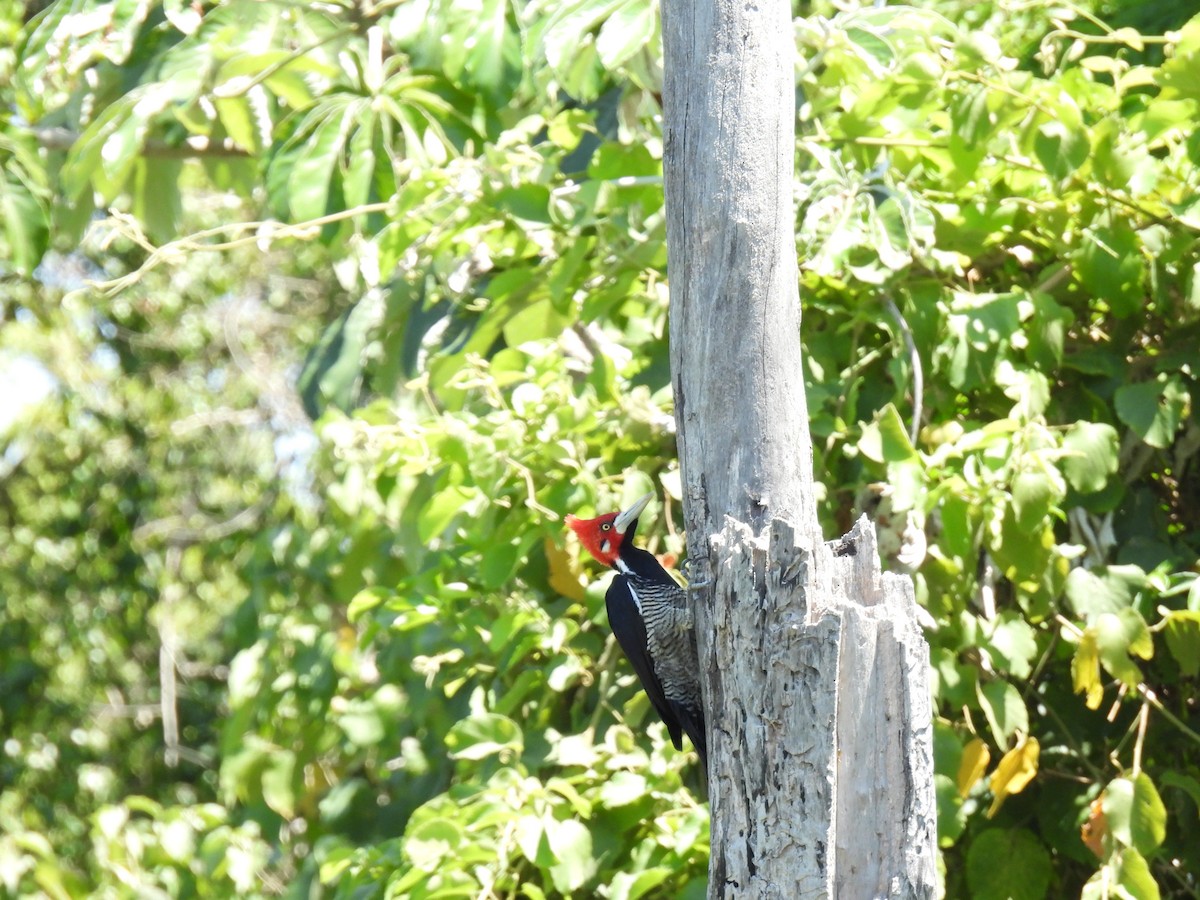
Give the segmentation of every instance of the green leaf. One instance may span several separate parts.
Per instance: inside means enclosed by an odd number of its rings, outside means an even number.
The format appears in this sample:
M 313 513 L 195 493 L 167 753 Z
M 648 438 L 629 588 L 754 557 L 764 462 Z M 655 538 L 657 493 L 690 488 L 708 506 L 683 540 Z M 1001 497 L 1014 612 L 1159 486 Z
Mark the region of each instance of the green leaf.
M 265 756 L 261 779 L 263 799 L 270 808 L 285 819 L 292 819 L 295 814 L 295 785 L 296 755 L 292 751 L 276 748 Z
M 1161 774 L 1160 781 L 1165 788 L 1173 788 L 1184 792 L 1191 800 L 1196 811 L 1200 813 L 1200 780 L 1195 777 L 1174 771 L 1168 770 Z M 1200 821 L 1200 815 L 1192 822 Z
M 1169 613 L 1165 620 L 1165 637 L 1168 648 L 1179 666 L 1181 674 L 1189 678 L 1193 678 L 1200 674 L 1200 612 L 1189 610 L 1176 610 Z
M 900 204 L 893 197 L 889 197 L 881 203 L 871 209 L 868 218 L 869 231 L 871 243 L 883 265 L 895 272 L 911 264 L 910 238 Z
M 131 190 L 134 214 L 140 219 L 147 234 L 157 243 L 167 243 L 179 234 L 183 214 L 180 181 L 183 164 L 179 159 L 139 158 L 134 168 Z
M 1124 219 L 1103 217 L 1081 235 L 1082 243 L 1074 258 L 1074 270 L 1084 286 L 1096 296 L 1104 299 L 1112 308 L 1113 314 L 1122 319 L 1140 311 L 1146 295 L 1143 286 L 1145 266 L 1142 260 L 1143 249 L 1137 234 Z
M 549 869 L 554 886 L 565 894 L 579 889 L 596 873 L 598 862 L 593 855 L 591 832 L 581 822 L 569 820 L 547 823 L 546 834 L 551 852 L 556 861 Z
M 545 58 L 569 94 L 585 102 L 595 98 L 600 84 L 596 70 L 598 57 L 593 44 L 592 31 L 626 4 L 629 0 L 570 0 L 556 6 L 542 32 Z
M 442 535 L 451 524 L 463 511 L 463 506 L 478 496 L 474 490 L 463 486 L 450 486 L 434 495 L 420 512 L 417 518 L 418 535 L 420 540 L 427 544 Z
M 503 326 L 503 332 L 506 343 L 510 346 L 519 348 L 528 343 L 542 341 L 558 335 L 570 325 L 570 318 L 556 311 L 551 301 L 547 299 L 531 303 L 511 317 Z
M 1046 472 L 1026 471 L 1016 475 L 1011 486 L 1011 494 L 1017 525 L 1023 529 L 1031 529 L 1042 524 L 1049 513 L 1052 506 L 1059 498 L 1053 482 Z
M 229 137 L 234 143 L 251 154 L 259 154 L 263 145 L 253 110 L 247 97 L 238 96 L 214 99 L 213 103 L 222 126 Z
M 662 866 L 657 866 L 634 873 L 619 871 L 615 873 L 609 886 L 608 896 L 609 900 L 635 900 L 648 894 L 674 874 L 672 869 Z
M 940 774 L 934 776 L 934 781 L 937 804 L 938 845 L 944 848 L 952 846 L 960 837 L 965 829 L 967 818 L 963 801 L 954 779 Z
M 1134 848 L 1143 856 L 1151 855 L 1162 843 L 1166 833 L 1166 811 L 1157 790 L 1149 777 L 1144 771 L 1133 777 L 1121 777 L 1109 783 L 1103 794 L 1103 807 L 1109 832 L 1125 846 Z
M 1116 884 L 1125 890 L 1133 900 L 1159 900 L 1161 895 L 1157 882 L 1144 857 L 1133 848 L 1124 848 L 1113 860 Z
M 614 11 L 601 27 L 596 42 L 596 50 L 603 65 L 611 70 L 623 64 L 645 47 L 655 35 L 658 17 L 656 5 L 646 0 L 630 0 Z
M 1007 360 L 1001 360 L 997 365 L 994 375 L 994 382 L 1004 389 L 1004 395 L 1015 401 L 1012 413 L 1013 418 L 1023 422 L 1042 416 L 1050 402 L 1050 385 L 1046 376 L 1034 370 L 1019 369 Z
M 1144 858 L 1131 848 L 1123 848 L 1112 856 L 1089 880 L 1082 890 L 1080 900 L 1152 900 L 1160 900 L 1159 888 Z
M 1034 308 L 1034 314 L 1026 327 L 1030 343 L 1026 351 L 1027 358 L 1040 372 L 1051 372 L 1063 363 L 1065 336 L 1075 320 L 1075 315 L 1071 310 L 1061 305 L 1046 293 L 1035 291 L 1028 294 Z
M 1128 686 L 1135 686 L 1141 679 L 1141 670 L 1132 662 L 1131 655 L 1149 660 L 1153 655 L 1153 642 L 1145 622 L 1135 609 L 1125 608 L 1113 613 L 1101 613 L 1089 627 L 1088 631 L 1094 631 L 1100 660 L 1105 669 Z
M 1039 161 L 1054 181 L 1061 181 L 1067 178 L 1087 160 L 1090 148 L 1086 129 L 1082 127 L 1082 123 L 1069 124 L 1063 121 L 1053 121 L 1042 124 L 1038 129 L 1034 141 L 1034 151 Z
M 546 838 L 546 829 L 543 817 L 527 814 L 520 817 L 516 822 L 515 835 L 517 845 L 527 860 L 540 868 L 547 868 L 553 861 L 548 842 Z M 550 823 L 556 821 L 550 818 Z
M 428 872 L 434 872 L 448 859 L 455 855 L 466 838 L 460 826 L 453 821 L 443 818 L 435 818 L 423 822 L 413 828 L 406 836 L 404 844 L 404 852 L 416 868 Z
M 906 427 L 894 404 L 888 403 L 879 411 L 874 422 L 864 425 L 858 446 L 863 455 L 876 462 L 887 463 L 915 461 L 920 460 L 910 441 Z
M 950 311 L 946 318 L 947 337 L 943 351 L 948 353 L 948 376 L 952 385 L 960 390 L 966 391 L 982 384 L 990 384 L 998 359 L 1002 358 L 1011 344 L 1013 337 L 1021 332 L 1021 325 L 1019 308 L 1023 298 L 1015 294 L 971 294 L 960 292 L 954 294 Z
M 519 725 L 508 717 L 492 713 L 483 713 L 471 716 L 454 724 L 446 736 L 446 744 L 452 759 L 478 760 L 497 754 L 507 755 L 512 754 L 519 756 L 524 748 L 524 739 Z
M 386 725 L 381 711 L 371 700 L 355 699 L 347 702 L 346 708 L 337 718 L 337 725 L 343 730 L 350 741 L 360 747 L 372 747 L 382 742 L 386 734 Z
M 297 388 L 301 395 L 306 411 L 316 419 L 329 405 L 347 412 L 354 408 L 361 384 L 366 349 L 376 326 L 380 305 L 378 298 L 369 294 L 327 327 L 315 347 L 311 350 L 297 379 Z
M 73 145 L 64 164 L 62 178 L 69 194 L 78 194 L 90 183 L 110 202 L 121 192 L 140 155 L 144 142 L 151 129 L 151 122 L 170 105 L 188 98 L 191 90 L 188 85 L 171 82 L 160 82 L 139 85 L 104 110 Z
M 1041 900 L 1047 896 L 1052 876 L 1051 859 L 1046 849 L 1032 832 L 1025 829 L 989 829 L 978 835 L 968 848 L 966 863 L 967 882 L 970 888 L 972 900 Z
M 1065 588 L 1066 595 L 1075 613 L 1090 622 L 1094 617 L 1104 613 L 1115 613 L 1132 605 L 1138 591 L 1147 586 L 1146 573 L 1138 566 L 1123 565 L 1100 567 L 1090 570 L 1082 568 L 1073 568 L 1067 577 Z
M 980 705 L 995 736 L 997 744 L 1004 748 L 1008 743 L 1010 738 L 1017 733 L 1027 734 L 1029 730 L 1028 711 L 1016 687 L 1007 681 L 992 681 L 978 689 L 977 695 Z
M 347 608 L 347 619 L 352 623 L 356 622 L 362 615 L 382 603 L 392 595 L 391 591 L 373 587 L 360 591 L 351 601 Z
M 483 0 L 478 16 L 473 16 L 469 32 L 470 38 L 463 43 L 468 47 L 464 69 L 471 77 L 472 81 L 490 96 L 498 96 L 504 87 L 505 78 L 514 54 L 509 51 L 515 40 L 508 27 L 507 18 L 508 3 L 504 0 Z
M 1116 390 L 1114 397 L 1114 407 L 1119 419 L 1127 425 L 1148 445 L 1161 449 L 1170 446 L 1178 429 L 1189 398 L 1188 391 L 1177 377 L 1172 376 L 1163 380 L 1123 385 Z
M 1180 37 L 1174 54 L 1162 65 L 1159 83 L 1163 90 L 1163 97 L 1172 100 L 1181 97 L 1195 101 L 1200 100 L 1200 21 L 1193 17 L 1179 32 Z
M 345 141 L 352 127 L 351 121 L 355 115 L 354 100 L 343 95 L 335 95 L 322 100 L 306 118 L 298 133 L 304 136 L 302 148 L 297 156 L 288 178 L 290 208 L 292 216 L 299 220 L 315 219 L 333 211 L 332 188 Z
M 989 625 L 985 625 L 991 650 L 1002 659 L 1004 665 L 1003 669 L 1013 677 L 1020 679 L 1027 678 L 1032 672 L 1032 661 L 1038 652 L 1038 647 L 1035 629 L 1016 612 L 1007 611 L 1002 613 Z
M 3 223 L 4 242 L 0 247 L 4 260 L 3 265 L 10 265 L 22 275 L 29 276 L 39 263 L 48 246 L 49 232 L 49 219 L 46 208 L 8 168 L 7 164 L 5 170 L 0 173 L 0 219 Z
M 497 192 L 492 201 L 497 209 L 507 213 L 518 220 L 539 224 L 550 224 L 551 220 L 549 211 L 550 191 L 546 185 L 528 183 L 514 187 L 507 187 Z
M 1118 464 L 1119 437 L 1115 429 L 1108 425 L 1081 421 L 1072 426 L 1063 437 L 1062 448 L 1070 454 L 1063 459 L 1063 472 L 1072 488 L 1081 493 L 1094 493 L 1103 489 L 1106 485 L 1110 476 L 1116 473 Z
M 989 90 L 987 86 L 970 84 L 955 93 L 950 109 L 953 139 L 961 141 L 965 149 L 970 150 L 991 135 L 993 126 L 988 104 Z
M 957 654 L 948 648 L 933 647 L 931 651 L 931 661 L 933 669 L 935 694 L 940 701 L 958 707 L 968 704 L 977 696 L 978 684 L 978 671 L 976 667 L 965 664 L 959 660 Z
M 647 795 L 648 787 L 644 776 L 631 772 L 619 771 L 612 774 L 603 784 L 600 791 L 601 802 L 606 806 L 611 808 L 626 805 L 642 798 Z

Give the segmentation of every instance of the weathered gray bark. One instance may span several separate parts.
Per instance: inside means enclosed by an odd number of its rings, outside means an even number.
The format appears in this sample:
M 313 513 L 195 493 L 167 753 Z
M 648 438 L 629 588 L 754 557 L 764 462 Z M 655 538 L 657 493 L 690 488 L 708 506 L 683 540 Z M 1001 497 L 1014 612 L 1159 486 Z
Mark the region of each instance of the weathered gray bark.
M 709 896 L 804 898 L 933 897 L 936 885 L 936 806 L 932 781 L 932 715 L 928 683 L 928 649 L 917 625 L 911 582 L 907 577 L 880 574 L 873 527 L 864 518 L 840 541 L 807 546 L 788 522 L 777 519 L 759 535 L 732 519 L 712 541 L 715 578 L 709 624 L 701 627 L 702 669 L 706 660 L 711 740 L 712 859 Z
M 911 585 L 904 577 L 880 576 L 873 529 L 865 522 L 836 544 L 824 545 L 816 519 L 811 452 L 802 377 L 792 191 L 794 148 L 794 41 L 789 0 L 662 0 L 665 61 L 664 116 L 671 353 L 689 551 L 692 579 L 711 578 L 711 586 L 698 592 L 695 616 L 709 727 L 712 846 L 709 897 L 847 898 L 933 897 L 936 882 L 928 650 L 916 625 Z
M 792 176 L 794 169 L 794 36 L 789 0 L 663 0 L 664 68 L 664 154 L 671 303 L 670 332 L 675 409 L 680 444 L 688 450 L 682 470 L 692 555 L 703 556 L 705 535 L 719 531 L 726 515 L 760 528 L 775 514 L 796 522 L 802 533 L 817 534 L 812 486 L 812 459 L 801 365 Z

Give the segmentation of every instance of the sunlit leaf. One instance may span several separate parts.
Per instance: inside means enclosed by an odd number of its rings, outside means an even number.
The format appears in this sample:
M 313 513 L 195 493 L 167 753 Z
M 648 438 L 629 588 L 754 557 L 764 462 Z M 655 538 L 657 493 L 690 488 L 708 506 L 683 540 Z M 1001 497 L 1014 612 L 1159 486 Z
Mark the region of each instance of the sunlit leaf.
M 520 754 L 524 746 L 524 739 L 519 725 L 510 718 L 492 713 L 473 715 L 456 722 L 446 736 L 446 744 L 453 759 L 480 760 L 492 755 L 512 753 Z
M 1108 672 L 1129 686 L 1135 686 L 1141 679 L 1141 673 L 1131 657 L 1136 656 L 1142 659 L 1150 659 L 1153 655 L 1153 642 L 1145 622 L 1136 610 L 1127 608 L 1114 613 L 1102 613 L 1087 630 L 1094 631 L 1097 649 L 1101 663 Z
M 1138 591 L 1146 585 L 1145 571 L 1136 566 L 1124 565 L 1100 567 L 1092 571 L 1081 567 L 1072 569 L 1066 580 L 1065 591 L 1076 613 L 1089 621 L 1104 613 L 1116 613 L 1132 604 Z
M 603 803 L 608 807 L 616 807 L 626 805 L 644 797 L 648 789 L 646 779 L 642 776 L 635 773 L 625 772 L 616 772 L 606 780 L 601 790 L 600 796 Z
M 1095 629 L 1088 628 L 1081 636 L 1072 660 L 1071 667 L 1074 692 L 1086 694 L 1086 704 L 1089 709 L 1097 709 L 1101 703 L 1103 691 L 1101 676 L 1100 660 Z
M 978 738 L 974 738 L 966 746 L 963 751 L 962 760 L 958 770 L 957 787 L 960 797 L 966 798 L 972 788 L 982 777 L 990 760 L 990 752 L 985 742 Z
M 606 68 L 613 69 L 622 64 L 643 48 L 654 34 L 657 26 L 657 7 L 647 0 L 628 0 L 611 14 L 601 27 L 596 42 L 596 49 L 601 61 Z
M 1029 737 L 1022 740 L 1002 757 L 988 782 L 994 798 L 987 812 L 988 818 L 992 818 L 1010 795 L 1018 793 L 1024 789 L 1037 774 L 1040 751 L 1040 746 L 1037 738 Z
M 906 427 L 894 405 L 889 404 L 881 410 L 875 422 L 864 426 L 858 446 L 862 453 L 870 459 L 880 462 L 903 462 L 916 460 L 917 456 L 909 438 Z
M 24 274 L 31 274 L 47 248 L 49 233 L 49 221 L 46 208 L 20 179 L 7 169 L 0 171 L 0 218 L 3 222 L 3 250 L 6 258 L 15 270 Z
M 591 878 L 596 870 L 598 862 L 593 855 L 591 831 L 580 822 L 568 819 L 547 826 L 546 837 L 555 861 L 548 869 L 556 888 L 564 893 L 577 890 Z
M 1015 733 L 1028 733 L 1029 729 L 1028 712 L 1019 692 L 1014 685 L 1006 681 L 992 681 L 978 689 L 978 699 L 998 743 L 1004 746 Z
M 1144 442 L 1153 447 L 1162 448 L 1168 447 L 1178 428 L 1188 400 L 1188 392 L 1177 378 L 1169 378 L 1161 382 L 1152 381 L 1123 385 L 1118 388 L 1114 397 L 1115 409 L 1118 417 L 1134 431 Z
M 465 837 L 457 822 L 442 818 L 427 820 L 410 831 L 406 836 L 404 847 L 406 855 L 416 868 L 430 872 L 435 871 L 442 861 L 456 852 Z
M 1103 489 L 1109 477 L 1117 471 L 1119 443 L 1117 432 L 1110 425 L 1087 422 L 1078 422 L 1064 435 L 1062 447 L 1071 454 L 1063 459 L 1063 472 L 1072 487 L 1082 493 L 1092 493 Z
M 1110 782 L 1103 792 L 1103 809 L 1109 831 L 1115 839 L 1127 847 L 1132 847 L 1144 856 L 1153 853 L 1163 842 L 1166 832 L 1166 811 L 1153 782 L 1146 773 L 1142 772 L 1135 777 L 1121 777 Z
M 265 763 L 262 773 L 262 797 L 269 807 L 285 819 L 291 819 L 295 814 L 295 782 L 296 758 L 293 752 L 276 748 L 265 757 Z

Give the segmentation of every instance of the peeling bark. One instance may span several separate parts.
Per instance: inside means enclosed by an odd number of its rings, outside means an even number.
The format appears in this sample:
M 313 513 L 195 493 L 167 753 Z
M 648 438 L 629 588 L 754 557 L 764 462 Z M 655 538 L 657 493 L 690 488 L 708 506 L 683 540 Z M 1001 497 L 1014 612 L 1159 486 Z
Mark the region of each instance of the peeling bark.
M 909 578 L 880 574 L 873 527 L 863 518 L 846 538 L 812 547 L 799 540 L 790 524 L 777 519 L 759 535 L 731 519 L 711 543 L 717 578 L 710 601 L 714 619 L 698 634 L 710 711 L 712 850 L 709 897 L 820 898 L 932 898 L 936 892 L 936 807 L 932 779 L 932 716 L 928 682 L 928 648 L 916 624 L 915 603 Z

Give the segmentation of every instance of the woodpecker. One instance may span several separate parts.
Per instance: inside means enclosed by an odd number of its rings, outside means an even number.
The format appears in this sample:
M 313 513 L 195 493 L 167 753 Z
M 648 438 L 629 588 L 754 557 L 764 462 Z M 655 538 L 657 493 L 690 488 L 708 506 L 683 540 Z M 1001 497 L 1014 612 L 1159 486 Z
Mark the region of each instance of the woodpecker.
M 703 769 L 707 772 L 707 747 L 699 678 L 699 666 L 690 610 L 685 592 L 651 553 L 633 545 L 638 518 L 653 495 L 648 493 L 623 511 L 589 519 L 566 516 L 566 523 L 593 557 L 618 572 L 605 596 L 610 626 L 668 732 L 676 749 L 682 749 L 681 733 L 686 733 L 698 752 Z

